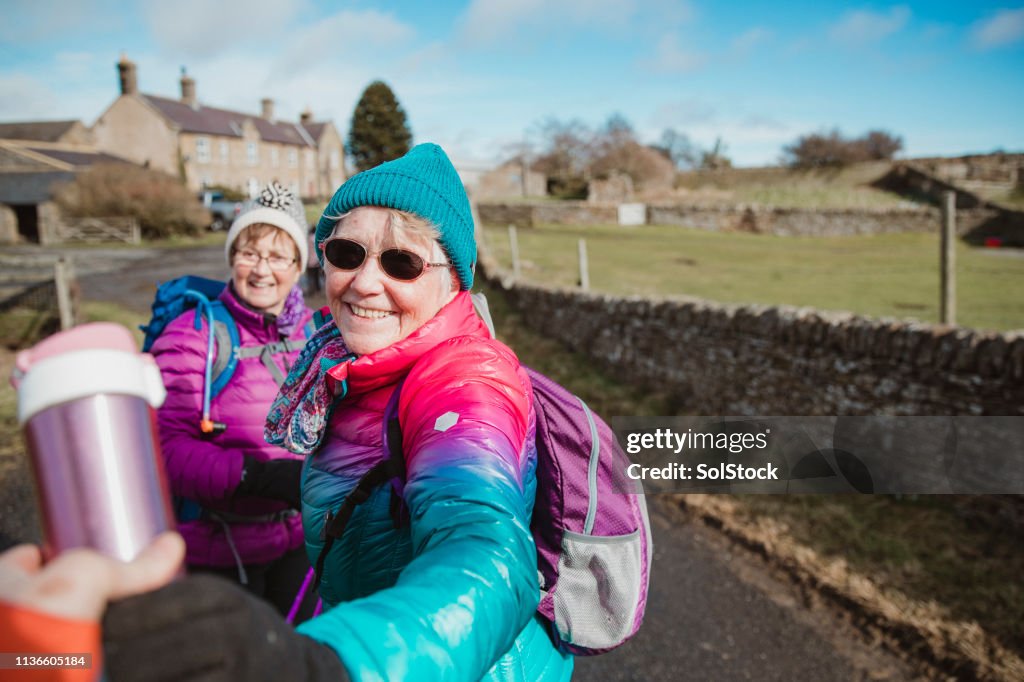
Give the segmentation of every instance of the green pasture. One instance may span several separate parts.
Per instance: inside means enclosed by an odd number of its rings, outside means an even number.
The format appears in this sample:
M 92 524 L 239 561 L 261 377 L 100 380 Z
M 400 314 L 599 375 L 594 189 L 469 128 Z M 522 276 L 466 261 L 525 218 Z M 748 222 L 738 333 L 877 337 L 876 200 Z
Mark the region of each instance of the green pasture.
M 726 303 L 782 304 L 856 313 L 874 317 L 911 318 L 928 322 L 938 322 L 939 294 L 939 235 L 897 234 L 842 237 L 780 237 L 739 233 L 721 233 L 671 226 L 622 227 L 614 225 L 576 226 L 546 225 L 517 230 L 522 277 L 525 282 L 570 288 L 578 284 L 578 241 L 585 237 L 591 290 L 616 295 L 670 296 L 688 295 Z M 1024 254 L 1014 250 L 974 248 L 957 242 L 957 323 L 970 327 L 1001 330 L 1024 328 L 1024 296 L 1019 295 L 1024 279 Z M 486 246 L 502 266 L 511 271 L 511 249 L 507 226 L 485 226 Z
M 893 167 L 890 161 L 853 164 L 842 168 L 794 169 L 779 167 L 724 169 L 713 171 L 699 170 L 680 173 L 677 177 L 677 187 L 690 193 L 691 198 L 721 204 L 753 203 L 788 208 L 873 208 L 904 206 L 908 202 L 899 195 L 874 187 L 873 183 L 885 175 Z

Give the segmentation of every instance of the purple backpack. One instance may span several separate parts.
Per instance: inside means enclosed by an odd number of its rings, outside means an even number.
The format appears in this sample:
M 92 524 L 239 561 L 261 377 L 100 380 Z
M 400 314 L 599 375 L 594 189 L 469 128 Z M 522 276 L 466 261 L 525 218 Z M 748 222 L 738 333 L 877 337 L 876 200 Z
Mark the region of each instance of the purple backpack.
M 541 599 L 537 611 L 549 621 L 562 649 L 577 655 L 597 655 L 621 645 L 638 630 L 643 619 L 648 591 L 652 544 L 645 499 L 639 482 L 627 479 L 624 474 L 627 459 L 609 426 L 590 410 L 583 401 L 556 382 L 530 368 L 525 368 L 532 383 L 537 422 L 536 437 L 538 460 L 536 501 L 530 528 L 537 544 Z

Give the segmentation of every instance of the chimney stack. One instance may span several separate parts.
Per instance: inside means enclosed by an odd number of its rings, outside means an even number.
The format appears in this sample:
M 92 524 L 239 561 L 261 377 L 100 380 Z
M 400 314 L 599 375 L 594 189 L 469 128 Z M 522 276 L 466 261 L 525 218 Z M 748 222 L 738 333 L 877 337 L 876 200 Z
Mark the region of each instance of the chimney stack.
M 274 100 L 270 98 L 261 98 L 262 118 L 272 122 L 274 116 Z
M 121 58 L 117 66 L 119 77 L 121 95 L 132 95 L 137 94 L 137 72 L 135 63 L 130 61 L 123 52 Z
M 313 115 L 311 110 L 308 108 L 301 113 L 300 118 L 300 122 L 303 127 L 305 127 L 311 124 L 313 120 Z
M 195 108 L 197 107 L 196 92 L 196 84 L 194 79 L 187 75 L 185 67 L 182 67 L 180 80 L 181 90 L 181 101 L 188 106 Z

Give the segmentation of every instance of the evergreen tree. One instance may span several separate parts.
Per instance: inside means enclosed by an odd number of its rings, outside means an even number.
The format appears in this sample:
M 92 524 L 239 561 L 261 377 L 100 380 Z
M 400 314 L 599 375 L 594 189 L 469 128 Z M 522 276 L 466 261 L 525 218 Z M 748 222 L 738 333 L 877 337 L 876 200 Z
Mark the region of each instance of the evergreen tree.
M 388 85 L 381 81 L 375 81 L 365 89 L 353 113 L 347 144 L 347 152 L 353 160 L 358 171 L 363 171 L 390 160 L 398 158 L 408 152 L 411 146 L 412 136 L 404 110 Z

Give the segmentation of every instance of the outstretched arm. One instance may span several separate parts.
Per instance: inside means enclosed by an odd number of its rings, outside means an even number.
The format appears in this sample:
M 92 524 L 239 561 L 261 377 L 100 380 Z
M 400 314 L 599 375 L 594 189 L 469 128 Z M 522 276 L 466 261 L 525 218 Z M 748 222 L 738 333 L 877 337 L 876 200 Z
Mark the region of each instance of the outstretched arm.
M 414 558 L 392 587 L 361 599 L 340 604 L 321 617 L 300 626 L 299 631 L 334 648 L 354 679 L 479 680 L 510 647 L 534 613 L 539 598 L 535 548 L 529 528 L 529 512 L 524 487 L 524 448 L 530 410 L 529 384 L 507 351 L 468 339 L 455 339 L 418 361 L 404 386 L 399 411 L 405 443 L 408 476 L 403 495 L 409 508 Z

